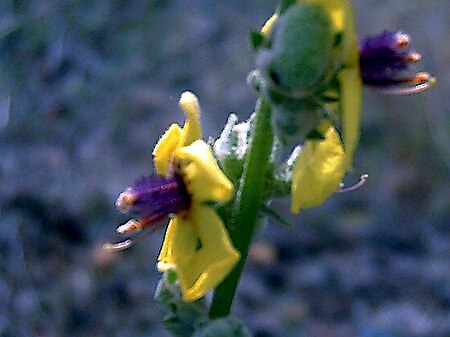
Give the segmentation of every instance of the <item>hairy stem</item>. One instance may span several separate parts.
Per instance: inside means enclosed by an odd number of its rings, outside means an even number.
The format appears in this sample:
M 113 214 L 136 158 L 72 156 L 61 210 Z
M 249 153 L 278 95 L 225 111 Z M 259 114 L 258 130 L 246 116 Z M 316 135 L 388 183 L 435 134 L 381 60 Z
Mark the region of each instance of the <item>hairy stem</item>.
M 225 316 L 229 314 L 238 283 L 247 258 L 249 248 L 257 221 L 259 211 L 261 206 L 265 183 L 264 179 L 271 151 L 273 140 L 272 130 L 270 122 L 271 114 L 270 106 L 264 98 L 260 98 L 257 103 L 256 108 L 256 115 L 251 135 L 250 146 L 246 157 L 242 176 L 233 207 L 232 215 L 227 224 L 232 241 L 241 254 L 241 259 L 233 270 L 221 284 L 216 288 L 210 310 L 210 317 L 215 318 Z

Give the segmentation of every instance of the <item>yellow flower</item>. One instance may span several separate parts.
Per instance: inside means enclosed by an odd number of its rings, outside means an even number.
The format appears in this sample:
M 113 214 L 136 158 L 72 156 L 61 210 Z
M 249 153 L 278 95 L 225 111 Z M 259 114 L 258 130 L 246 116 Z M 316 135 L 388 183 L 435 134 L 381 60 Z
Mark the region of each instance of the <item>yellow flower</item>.
M 346 155 L 346 166 L 347 170 L 352 169 L 353 157 L 360 135 L 360 127 L 362 103 L 362 82 L 359 64 L 359 53 L 357 37 L 354 26 L 354 21 L 352 8 L 348 0 L 298 0 L 299 3 L 314 3 L 323 6 L 331 18 L 333 25 L 335 34 L 341 33 L 343 37 L 340 49 L 337 56 L 345 67 L 338 73 L 337 77 L 340 84 L 340 109 L 344 147 Z
M 318 128 L 324 134 L 325 140 L 307 140 L 303 146 L 294 166 L 293 171 L 291 190 L 291 213 L 298 214 L 302 208 L 316 207 L 322 203 L 339 188 L 346 171 L 345 154 L 338 134 L 333 126 L 327 121 L 322 121 Z
M 342 33 L 342 42 L 336 56 L 344 68 L 338 73 L 337 77 L 340 84 L 340 111 L 342 122 L 343 141 L 346 154 L 346 166 L 348 170 L 352 168 L 353 157 L 360 135 L 360 128 L 362 101 L 362 82 L 359 64 L 359 52 L 357 38 L 354 27 L 353 11 L 348 0 L 297 0 L 297 3 L 302 4 L 310 3 L 322 6 L 331 19 L 334 34 Z M 267 37 L 270 35 L 275 23 L 278 18 L 278 14 L 274 14 L 265 24 L 261 30 L 262 34 Z
M 211 202 L 223 203 L 229 201 L 233 194 L 233 185 L 220 169 L 215 160 L 210 147 L 201 139 L 202 135 L 199 117 L 200 110 L 197 99 L 191 92 L 184 92 L 179 103 L 186 116 L 186 121 L 183 128 L 174 123 L 161 138 L 153 151 L 155 168 L 158 174 L 164 176 L 177 175 L 181 178 L 191 199 L 188 209 L 175 214 L 169 223 L 161 251 L 158 260 L 158 267 L 162 272 L 173 268 L 177 273 L 183 299 L 187 301 L 193 301 L 202 297 L 210 290 L 218 285 L 232 269 L 239 259 L 240 255 L 231 242 L 229 235 L 220 218 L 213 207 L 206 203 Z
M 262 33 L 264 37 L 268 37 L 270 35 L 274 25 L 277 20 L 279 16 L 277 13 L 275 13 L 269 18 L 263 26 L 261 30 L 261 34 Z
M 351 6 L 348 1 L 340 1 L 342 10 L 342 26 L 343 36 L 342 51 L 344 67 L 338 75 L 338 80 L 340 84 L 341 100 L 340 106 L 342 123 L 343 139 L 344 146 L 346 153 L 346 166 L 347 170 L 352 169 L 354 151 L 355 152 L 360 135 L 361 112 L 362 106 L 362 90 L 363 84 L 360 72 L 358 43 L 354 25 L 353 12 Z
M 348 0 L 308 0 L 306 2 L 321 4 L 331 17 L 335 34 L 342 33 L 342 42 L 336 55 L 344 68 L 336 75 L 340 85 L 340 100 L 339 107 L 341 120 L 343 147 L 340 138 L 334 127 L 329 126 L 328 131 L 324 132 L 325 140 L 315 140 L 307 141 L 294 169 L 291 191 L 292 195 L 291 210 L 297 214 L 301 208 L 313 207 L 319 205 L 338 190 L 347 170 L 351 170 L 353 163 L 353 156 L 359 141 L 362 103 L 362 81 L 360 72 L 358 43 L 354 25 L 353 11 Z M 323 122 L 321 127 L 324 128 L 327 122 Z M 302 2 L 306 0 L 298 0 Z
M 362 103 L 362 80 L 360 75 L 359 68 L 345 68 L 338 75 L 338 79 L 340 84 L 341 98 L 341 119 L 343 135 L 343 141 L 346 153 L 346 166 L 347 170 L 352 170 L 353 158 L 360 136 L 361 113 Z
M 313 207 L 321 204 L 338 189 L 346 171 L 352 168 L 353 157 L 360 135 L 360 129 L 362 98 L 362 81 L 360 73 L 358 44 L 354 26 L 353 13 L 350 3 L 346 0 L 297 0 L 297 3 L 302 4 L 310 3 L 322 6 L 330 17 L 334 34 L 342 34 L 342 41 L 338 48 L 334 51 L 335 57 L 343 68 L 337 75 L 340 86 L 340 101 L 338 107 L 341 119 L 343 146 L 337 131 L 327 121 L 323 121 L 318 128 L 325 136 L 325 140 L 307 140 L 304 145 L 293 169 L 291 192 L 291 211 L 296 214 L 303 208 Z M 279 14 L 274 14 L 263 27 L 261 32 L 265 37 L 269 37 Z

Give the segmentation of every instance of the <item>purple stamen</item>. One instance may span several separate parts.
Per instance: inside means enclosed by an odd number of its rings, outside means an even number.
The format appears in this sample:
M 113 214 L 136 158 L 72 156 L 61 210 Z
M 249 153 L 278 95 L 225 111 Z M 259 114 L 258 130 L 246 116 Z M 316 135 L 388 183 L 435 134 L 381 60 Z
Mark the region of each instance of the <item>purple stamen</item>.
M 380 92 L 392 95 L 398 95 L 413 94 L 421 92 L 428 89 L 436 83 L 436 79 L 427 73 L 422 72 L 417 74 L 412 78 L 405 82 L 396 82 L 391 85 L 377 88 Z
M 138 180 L 119 195 L 116 201 L 117 208 L 123 213 L 127 213 L 138 219 L 132 219 L 117 228 L 118 233 L 124 235 L 134 235 L 134 237 L 115 243 L 105 243 L 103 247 L 105 250 L 113 252 L 124 250 L 151 233 L 162 225 L 161 221 L 170 215 L 180 212 L 189 208 L 191 200 L 183 180 L 177 175 L 167 178 L 156 175 L 152 175 Z M 140 232 L 144 229 L 148 229 L 142 232 Z
M 116 252 L 124 250 L 129 248 L 133 243 L 134 242 L 130 239 L 128 239 L 121 242 L 115 243 L 106 243 L 103 245 L 103 249 L 109 252 Z
M 132 246 L 134 244 L 151 234 L 157 229 L 161 226 L 159 225 L 155 226 L 154 226 L 147 230 L 138 234 L 132 238 L 127 239 L 119 242 L 113 243 L 106 243 L 103 245 L 103 249 L 110 252 L 117 252 L 125 250 Z
M 116 202 L 118 209 L 124 213 L 129 213 L 132 217 L 140 219 L 138 222 L 143 227 L 163 219 L 173 213 L 177 213 L 188 208 L 190 204 L 190 197 L 181 178 L 177 177 L 178 176 L 166 178 L 156 175 L 141 178 L 123 192 L 119 196 Z
M 360 44 L 360 48 L 361 58 L 373 58 L 378 56 L 380 52 L 386 54 L 384 55 L 389 56 L 393 54 L 397 51 L 401 50 L 409 45 L 410 41 L 409 36 L 405 33 L 400 31 L 394 32 L 388 32 L 386 31 L 381 34 L 376 36 L 363 39 Z
M 428 73 L 428 77 L 422 75 L 427 73 L 412 73 L 411 65 L 417 62 L 421 59 L 421 55 L 409 48 L 410 39 L 408 35 L 400 31 L 397 32 L 384 32 L 377 36 L 363 39 L 360 44 L 360 62 L 361 74 L 364 84 L 373 86 L 387 93 L 400 94 L 412 93 L 421 91 L 431 86 L 435 80 Z
M 369 176 L 367 175 L 369 174 L 363 174 L 362 176 L 361 174 L 359 181 L 353 185 L 349 187 L 341 187 L 341 189 L 336 192 L 340 193 L 346 193 L 354 191 L 362 187 L 366 182 Z

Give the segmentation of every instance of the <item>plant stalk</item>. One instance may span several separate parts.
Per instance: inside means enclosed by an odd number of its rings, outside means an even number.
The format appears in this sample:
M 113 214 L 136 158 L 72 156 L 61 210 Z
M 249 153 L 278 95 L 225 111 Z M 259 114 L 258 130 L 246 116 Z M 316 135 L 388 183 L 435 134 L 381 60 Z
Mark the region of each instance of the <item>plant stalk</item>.
M 269 161 L 273 140 L 273 135 L 270 121 L 271 117 L 271 109 L 269 104 L 265 98 L 261 97 L 257 102 L 256 109 L 256 114 L 253 127 L 251 134 L 250 144 L 244 165 L 243 172 L 233 207 L 232 215 L 227 225 L 230 235 L 235 247 L 240 252 L 241 256 L 240 260 L 233 270 L 215 290 L 209 314 L 211 318 L 216 318 L 226 316 L 230 313 L 232 303 L 240 277 L 248 255 L 248 251 L 252 240 L 263 198 L 265 182 L 265 174 Z

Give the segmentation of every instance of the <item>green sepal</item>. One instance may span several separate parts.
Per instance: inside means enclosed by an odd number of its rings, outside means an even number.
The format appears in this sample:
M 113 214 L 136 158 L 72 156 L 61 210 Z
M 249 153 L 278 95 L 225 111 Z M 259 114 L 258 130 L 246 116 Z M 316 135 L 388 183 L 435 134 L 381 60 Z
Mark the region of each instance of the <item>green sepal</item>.
M 176 272 L 173 270 L 169 270 L 166 275 L 168 284 L 172 285 L 176 282 L 178 278 Z
M 338 129 L 340 124 L 339 117 L 336 113 L 324 106 L 321 110 L 320 108 L 320 113 L 321 119 L 326 119 L 330 120 L 333 125 Z
M 256 52 L 260 49 L 264 47 L 267 43 L 266 39 L 262 33 L 258 31 L 252 31 L 250 34 L 250 44 L 253 52 Z
M 204 299 L 193 302 L 186 302 L 182 300 L 179 288 L 175 283 L 176 278 L 176 274 L 168 272 L 166 272 L 158 284 L 155 294 L 155 298 L 159 304 L 167 310 L 167 315 L 163 318 L 163 323 L 168 331 L 175 337 L 191 337 L 195 330 L 195 325 L 197 321 L 207 318 L 207 311 Z
M 291 6 L 296 3 L 296 0 L 281 0 L 280 2 L 279 9 L 279 13 L 282 14 Z
M 324 140 L 325 138 L 326 137 L 322 133 L 315 129 L 314 129 L 307 134 L 306 138 L 309 140 Z
M 294 101 L 284 101 L 283 104 L 277 105 L 273 107 L 272 123 L 275 135 L 279 138 L 282 143 L 291 145 L 303 143 L 310 131 L 314 129 L 320 121 L 321 117 L 317 108 L 308 104 L 310 101 L 303 101 L 303 106 L 300 100 L 296 106 Z M 295 106 L 297 109 L 293 109 Z
M 262 214 L 266 216 L 277 223 L 283 226 L 283 227 L 292 228 L 294 224 L 290 222 L 285 219 L 278 213 L 269 206 L 267 205 L 263 205 L 261 209 Z
M 339 97 L 335 96 L 327 95 L 326 94 L 320 97 L 320 101 L 324 103 L 336 103 L 340 101 Z
M 343 39 L 343 32 L 338 32 L 340 33 L 335 34 L 334 38 L 333 47 L 335 48 L 340 47 L 338 46 L 342 43 Z
M 269 87 L 268 90 L 268 95 L 271 102 L 271 103 L 275 104 L 279 104 L 283 102 L 286 98 L 286 96 L 284 95 L 278 90 L 272 87 Z

